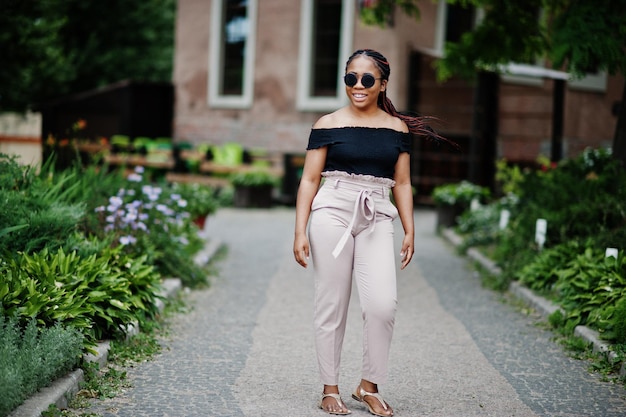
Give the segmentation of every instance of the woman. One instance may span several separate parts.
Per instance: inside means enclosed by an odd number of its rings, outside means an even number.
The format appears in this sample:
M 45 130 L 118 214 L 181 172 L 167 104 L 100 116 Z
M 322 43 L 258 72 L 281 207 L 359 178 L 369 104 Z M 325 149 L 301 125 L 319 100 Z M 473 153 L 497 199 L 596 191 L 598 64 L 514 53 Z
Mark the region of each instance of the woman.
M 387 364 L 396 311 L 396 273 L 392 221 L 399 215 L 404 231 L 400 255 L 402 270 L 411 261 L 414 251 L 413 197 L 410 179 L 410 133 L 436 137 L 421 118 L 400 115 L 386 96 L 390 68 L 386 59 L 376 51 L 365 49 L 354 52 L 347 62 L 344 78 L 349 104 L 341 109 L 321 117 L 314 125 L 309 138 L 303 173 L 297 194 L 294 251 L 295 260 L 305 268 L 311 255 L 315 268 L 315 307 L 314 316 L 315 338 L 319 368 L 324 389 L 319 406 L 327 413 L 341 415 L 351 413 L 338 395 L 339 366 L 353 275 L 358 289 L 363 319 L 363 361 L 362 378 L 352 397 L 366 406 L 371 414 L 390 417 L 394 412 L 378 392 L 378 384 L 384 383 L 387 377 Z M 395 207 L 388 197 L 392 191 Z M 310 219 L 308 238 L 307 225 Z

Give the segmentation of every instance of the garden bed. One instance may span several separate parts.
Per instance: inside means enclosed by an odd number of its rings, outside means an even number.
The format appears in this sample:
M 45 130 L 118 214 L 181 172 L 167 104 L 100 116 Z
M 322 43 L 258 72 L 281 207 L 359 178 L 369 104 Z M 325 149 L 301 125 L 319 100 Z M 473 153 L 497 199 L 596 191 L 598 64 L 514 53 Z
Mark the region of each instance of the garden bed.
M 551 315 L 558 310 L 565 314 L 561 307 L 540 295 L 516 281 L 511 281 L 508 287 L 508 291 L 518 299 L 530 306 L 541 315 L 544 319 L 548 320 Z M 574 334 L 583 339 L 592 346 L 592 352 L 607 355 L 607 359 L 613 363 L 617 361 L 621 364 L 619 375 L 621 379 L 626 379 L 626 361 L 618 356 L 611 344 L 601 340 L 598 332 L 584 325 L 577 325 L 574 330 Z M 467 251 L 467 256 L 482 267 L 490 274 L 496 276 L 502 274 L 502 270 L 496 265 L 494 261 L 485 256 L 478 249 L 472 248 Z M 450 228 L 440 230 L 442 235 L 449 243 L 458 248 L 464 248 L 464 239 Z
M 485 284 L 497 290 L 510 291 L 544 309 L 552 327 L 564 336 L 581 335 L 593 343 L 596 351 L 608 350 L 608 360 L 622 362 L 626 354 L 626 170 L 605 149 L 588 149 L 576 157 L 556 164 L 540 157 L 536 169 L 513 167 L 501 160 L 497 164 L 498 196 L 477 201 L 456 218 L 453 228 L 440 229 L 443 235 L 457 246 L 460 252 L 470 257 L 485 271 Z M 461 184 L 450 184 L 435 190 L 443 203 L 452 204 L 462 195 L 465 199 L 478 197 L 479 188 Z
M 163 306 L 163 287 L 169 277 L 177 277 L 185 287 L 207 286 L 210 271 L 207 265 L 206 237 L 192 221 L 194 216 L 211 214 L 221 204 L 214 190 L 200 185 L 158 184 L 143 176 L 140 168 L 128 175 L 87 167 L 75 167 L 61 171 L 54 170 L 53 164 L 45 164 L 37 172 L 31 167 L 19 165 L 14 159 L 0 153 L 0 201 L 4 201 L 0 216 L 0 276 L 0 329 L 3 333 L 0 381 L 5 390 L 0 415 L 5 415 L 42 387 L 80 365 L 86 353 L 99 348 L 99 340 L 121 340 L 141 328 L 150 328 Z M 79 374 L 71 374 L 70 379 L 79 380 Z

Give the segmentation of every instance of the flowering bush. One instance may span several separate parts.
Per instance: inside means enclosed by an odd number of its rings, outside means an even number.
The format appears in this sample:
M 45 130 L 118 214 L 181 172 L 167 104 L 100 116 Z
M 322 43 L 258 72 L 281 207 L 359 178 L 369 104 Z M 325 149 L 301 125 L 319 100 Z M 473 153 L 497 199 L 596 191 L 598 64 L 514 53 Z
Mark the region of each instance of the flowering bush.
M 181 199 L 185 202 L 183 207 L 190 215 L 192 220 L 201 217 L 214 213 L 220 204 L 220 201 L 216 189 L 205 185 L 194 183 L 177 183 L 172 185 L 172 190 L 176 195 L 180 195 Z
M 119 189 L 115 195 L 109 197 L 108 204 L 96 207 L 94 211 L 98 216 L 103 232 L 114 235 L 115 244 L 123 246 L 126 253 L 146 254 L 163 276 L 177 276 L 187 285 L 192 286 L 206 282 L 206 274 L 201 267 L 192 263 L 193 255 L 202 247 L 202 242 L 197 232 L 197 228 L 190 222 L 191 216 L 188 210 L 189 202 L 169 187 L 162 187 L 143 182 L 143 168 L 137 167 L 133 173 L 128 176 L 125 186 Z

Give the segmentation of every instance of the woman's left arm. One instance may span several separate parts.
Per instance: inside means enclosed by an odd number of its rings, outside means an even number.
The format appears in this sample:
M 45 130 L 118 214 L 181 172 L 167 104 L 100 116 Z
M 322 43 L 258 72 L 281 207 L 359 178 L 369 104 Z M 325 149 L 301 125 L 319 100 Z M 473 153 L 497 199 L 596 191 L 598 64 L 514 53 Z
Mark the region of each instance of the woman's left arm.
M 400 254 L 402 258 L 401 269 L 404 269 L 412 259 L 414 252 L 414 238 L 413 193 L 410 172 L 410 153 L 404 152 L 399 155 L 395 168 L 395 176 L 394 174 L 395 185 L 392 190 L 393 195 L 405 235 L 403 240 Z

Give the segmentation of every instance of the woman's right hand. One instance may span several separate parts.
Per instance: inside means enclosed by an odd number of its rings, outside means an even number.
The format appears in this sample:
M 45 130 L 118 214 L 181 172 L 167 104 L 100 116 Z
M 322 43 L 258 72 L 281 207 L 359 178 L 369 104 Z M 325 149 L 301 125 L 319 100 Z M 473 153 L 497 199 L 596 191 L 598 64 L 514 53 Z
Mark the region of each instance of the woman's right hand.
M 307 237 L 303 234 L 297 234 L 294 239 L 294 243 L 293 250 L 295 259 L 299 264 L 305 268 L 307 267 L 310 252 L 309 249 L 309 242 Z

